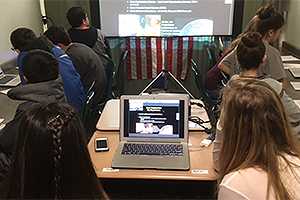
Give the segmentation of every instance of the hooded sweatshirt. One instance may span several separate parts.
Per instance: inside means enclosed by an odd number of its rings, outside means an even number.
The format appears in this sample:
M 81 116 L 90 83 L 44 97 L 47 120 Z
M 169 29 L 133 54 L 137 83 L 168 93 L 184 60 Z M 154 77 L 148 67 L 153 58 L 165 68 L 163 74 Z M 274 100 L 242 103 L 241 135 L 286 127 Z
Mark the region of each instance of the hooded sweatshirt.
M 23 85 L 11 89 L 7 94 L 9 98 L 16 100 L 23 100 L 26 102 L 21 103 L 17 108 L 14 118 L 9 122 L 6 125 L 0 132 L 0 180 L 3 180 L 8 170 L 14 146 L 17 136 L 18 127 L 20 122 L 21 121 L 25 111 L 32 105 L 35 103 L 44 102 L 67 102 L 62 84 L 62 80 L 60 76 L 59 78 L 51 81 L 31 84 Z
M 85 97 L 85 92 L 81 81 L 80 76 L 75 69 L 73 64 L 68 55 L 63 52 L 59 47 L 54 45 L 46 36 L 42 36 L 24 46 L 19 48 L 21 52 L 18 56 L 18 60 L 17 60 L 19 68 L 19 72 L 21 80 L 23 85 L 27 84 L 24 79 L 24 75 L 22 71 L 21 64 L 24 57 L 30 50 L 37 49 L 41 49 L 51 53 L 58 59 L 60 66 L 59 73 L 63 80 L 63 85 L 67 99 L 67 103 L 79 111 L 81 107 L 83 101 Z

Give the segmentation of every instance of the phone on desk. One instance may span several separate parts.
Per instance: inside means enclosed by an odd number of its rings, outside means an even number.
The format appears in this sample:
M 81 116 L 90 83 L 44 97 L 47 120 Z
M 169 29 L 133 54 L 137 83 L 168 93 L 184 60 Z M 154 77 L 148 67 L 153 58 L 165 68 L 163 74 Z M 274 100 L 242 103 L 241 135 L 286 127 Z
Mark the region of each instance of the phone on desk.
M 95 141 L 95 151 L 97 152 L 108 151 L 109 149 L 109 147 L 108 138 L 96 138 Z

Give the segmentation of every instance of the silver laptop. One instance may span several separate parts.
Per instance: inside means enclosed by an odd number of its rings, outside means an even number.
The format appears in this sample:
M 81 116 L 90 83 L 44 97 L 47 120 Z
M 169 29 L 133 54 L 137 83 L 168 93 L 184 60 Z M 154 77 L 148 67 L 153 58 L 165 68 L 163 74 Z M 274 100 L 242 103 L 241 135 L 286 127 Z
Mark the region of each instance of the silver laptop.
M 300 76 L 300 68 L 289 68 L 289 70 L 295 78 L 299 78 Z
M 2 69 L 0 65 L 0 86 L 8 86 L 6 87 L 16 86 L 20 84 L 21 82 L 19 75 L 11 74 L 4 74 L 3 70 Z
M 188 137 L 188 117 L 190 100 L 188 95 L 182 94 L 155 94 L 153 95 L 145 95 L 139 96 L 129 95 L 121 96 L 120 101 L 120 141 L 112 165 L 113 168 L 127 168 L 150 169 L 186 170 L 190 168 L 189 160 Z

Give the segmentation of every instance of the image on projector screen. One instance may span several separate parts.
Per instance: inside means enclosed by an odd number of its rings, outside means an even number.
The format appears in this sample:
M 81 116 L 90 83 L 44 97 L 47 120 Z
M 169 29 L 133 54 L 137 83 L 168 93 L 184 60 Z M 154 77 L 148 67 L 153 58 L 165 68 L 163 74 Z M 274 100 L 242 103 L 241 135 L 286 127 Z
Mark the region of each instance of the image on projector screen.
M 173 36 L 228 35 L 232 35 L 234 5 L 234 0 L 100 0 L 100 11 L 99 15 L 101 22 L 101 29 L 106 36 Z
M 119 17 L 119 36 L 160 36 L 161 30 L 161 15 L 145 15 L 125 14 L 120 14 Z

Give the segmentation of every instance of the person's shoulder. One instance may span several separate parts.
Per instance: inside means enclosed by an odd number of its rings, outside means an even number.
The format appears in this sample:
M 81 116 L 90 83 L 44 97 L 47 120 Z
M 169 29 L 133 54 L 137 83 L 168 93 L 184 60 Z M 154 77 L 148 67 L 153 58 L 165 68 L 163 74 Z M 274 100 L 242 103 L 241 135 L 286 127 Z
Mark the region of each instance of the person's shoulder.
M 275 55 L 280 55 L 279 51 L 278 50 L 278 49 L 271 45 L 266 41 L 264 40 L 263 42 L 266 48 L 266 53 L 265 53 L 269 58 Z
M 268 78 L 270 77 L 262 79 L 260 80 L 265 82 L 275 90 L 277 94 L 280 94 L 282 92 L 283 88 L 282 83 L 281 83 L 278 81 L 272 78 Z
M 268 176 L 266 172 L 260 168 L 256 167 L 253 167 L 249 168 L 243 169 L 229 173 L 224 177 L 220 185 L 221 188 L 226 188 L 227 192 L 231 191 L 233 193 L 238 196 L 242 196 L 246 198 L 247 199 L 260 199 L 264 196 L 266 195 L 267 188 Z M 257 185 L 261 185 L 258 188 Z

